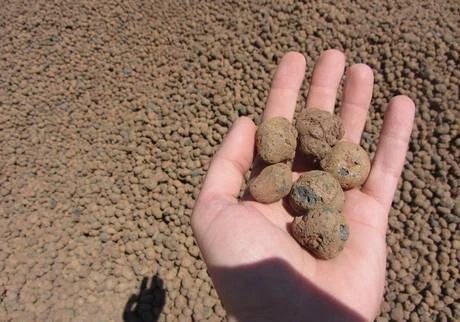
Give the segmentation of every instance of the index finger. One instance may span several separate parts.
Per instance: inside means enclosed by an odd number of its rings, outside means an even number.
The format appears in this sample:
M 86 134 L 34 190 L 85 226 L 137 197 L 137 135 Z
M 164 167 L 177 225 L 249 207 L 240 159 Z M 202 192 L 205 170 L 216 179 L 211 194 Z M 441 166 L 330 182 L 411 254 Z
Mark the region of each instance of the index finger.
M 290 52 L 283 56 L 275 73 L 272 83 L 263 117 L 263 121 L 278 116 L 284 117 L 291 121 L 294 115 L 298 94 L 304 78 L 306 65 L 305 57 L 301 54 L 297 52 Z

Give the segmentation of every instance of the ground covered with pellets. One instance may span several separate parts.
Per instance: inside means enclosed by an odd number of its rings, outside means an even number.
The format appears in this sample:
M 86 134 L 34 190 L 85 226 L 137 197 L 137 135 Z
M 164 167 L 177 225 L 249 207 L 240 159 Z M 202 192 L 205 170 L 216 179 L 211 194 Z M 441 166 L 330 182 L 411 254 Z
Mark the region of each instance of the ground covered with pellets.
M 374 69 L 375 83 L 372 105 L 361 144 L 370 156 L 374 154 L 386 104 L 392 95 L 407 94 L 416 102 L 417 112 L 405 168 L 389 216 L 386 290 L 377 321 L 452 321 L 460 319 L 459 289 L 460 205 L 458 201 L 459 161 L 459 25 L 460 8 L 457 1 L 311 1 L 281 4 L 257 0 L 247 3 L 214 1 L 45 1 L 5 0 L 0 15 L 0 321 L 198 321 L 222 321 L 226 315 L 213 288 L 190 228 L 190 214 L 211 158 L 233 121 L 240 115 L 247 115 L 259 124 L 273 73 L 282 55 L 289 50 L 301 51 L 307 58 L 307 78 L 311 73 L 314 61 L 324 49 L 339 48 L 347 53 L 347 63 L 367 63 Z M 305 104 L 302 96 L 297 108 Z

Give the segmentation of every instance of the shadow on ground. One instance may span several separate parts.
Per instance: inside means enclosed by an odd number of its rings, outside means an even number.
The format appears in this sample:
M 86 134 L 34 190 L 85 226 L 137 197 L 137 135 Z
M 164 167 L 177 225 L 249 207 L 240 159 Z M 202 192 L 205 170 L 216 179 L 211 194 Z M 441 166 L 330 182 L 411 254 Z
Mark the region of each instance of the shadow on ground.
M 141 283 L 137 294 L 132 294 L 126 304 L 123 313 L 123 322 L 141 322 L 146 321 L 153 322 L 158 320 L 165 303 L 165 295 L 164 282 L 156 275 L 150 279 L 150 284 L 148 278 L 144 277 Z

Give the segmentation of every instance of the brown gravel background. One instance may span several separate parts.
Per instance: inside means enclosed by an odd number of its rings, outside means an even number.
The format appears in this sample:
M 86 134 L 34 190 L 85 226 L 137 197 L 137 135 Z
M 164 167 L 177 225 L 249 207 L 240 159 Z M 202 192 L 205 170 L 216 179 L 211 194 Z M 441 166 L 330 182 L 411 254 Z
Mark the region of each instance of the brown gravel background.
M 347 53 L 349 63 L 365 62 L 375 70 L 375 93 L 362 145 L 372 154 L 387 100 L 399 92 L 413 97 L 418 109 L 407 162 L 389 219 L 387 287 L 379 321 L 452 321 L 460 319 L 459 290 L 459 263 L 460 251 L 458 183 L 459 179 L 459 25 L 460 7 L 458 1 L 308 1 L 293 3 L 221 1 L 14 1 L 1 1 L 0 20 L 0 321 L 151 321 L 221 321 L 225 316 L 209 278 L 192 235 L 189 215 L 211 157 L 235 117 L 246 114 L 258 121 L 266 99 L 271 77 L 282 54 L 295 49 L 307 55 L 309 77 L 315 59 L 323 49 L 338 47 Z

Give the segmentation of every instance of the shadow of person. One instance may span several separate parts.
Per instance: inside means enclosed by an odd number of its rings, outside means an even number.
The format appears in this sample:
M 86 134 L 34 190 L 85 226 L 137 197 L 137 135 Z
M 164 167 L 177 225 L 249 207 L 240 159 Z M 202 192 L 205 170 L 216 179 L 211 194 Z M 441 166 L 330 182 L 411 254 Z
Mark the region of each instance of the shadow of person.
M 164 282 L 156 275 L 151 278 L 149 287 L 148 284 L 148 278 L 144 276 L 137 294 L 132 294 L 128 300 L 123 311 L 123 315 L 122 317 L 124 322 L 129 322 L 158 321 L 161 312 L 165 303 L 165 295 Z

